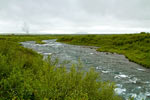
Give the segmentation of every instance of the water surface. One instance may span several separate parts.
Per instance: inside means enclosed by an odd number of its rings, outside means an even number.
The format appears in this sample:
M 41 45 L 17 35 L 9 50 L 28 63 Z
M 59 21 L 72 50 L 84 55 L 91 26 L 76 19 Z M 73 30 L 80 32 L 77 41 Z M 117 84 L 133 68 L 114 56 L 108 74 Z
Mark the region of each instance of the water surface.
M 35 42 L 33 41 L 22 42 L 23 46 L 27 48 L 30 48 L 34 50 L 43 55 L 46 57 L 51 54 L 52 58 L 59 58 L 60 63 L 61 62 L 66 61 L 70 61 L 70 65 L 72 63 L 78 63 L 79 59 L 80 59 L 84 66 L 88 69 L 91 67 L 94 67 L 101 75 L 103 81 L 108 81 L 106 80 L 114 81 L 116 84 L 117 88 L 115 89 L 116 93 L 122 96 L 125 100 L 129 97 L 131 96 L 137 98 L 134 100 L 142 100 L 142 98 L 145 100 L 150 100 L 150 69 L 147 69 L 135 63 L 131 62 L 127 59 L 126 59 L 124 55 L 115 54 L 102 52 L 98 52 L 94 49 L 88 48 L 84 46 L 80 46 L 72 45 L 56 42 L 56 40 L 45 40 L 43 41 L 47 44 L 35 44 Z M 69 68 L 70 66 L 71 65 L 66 66 Z

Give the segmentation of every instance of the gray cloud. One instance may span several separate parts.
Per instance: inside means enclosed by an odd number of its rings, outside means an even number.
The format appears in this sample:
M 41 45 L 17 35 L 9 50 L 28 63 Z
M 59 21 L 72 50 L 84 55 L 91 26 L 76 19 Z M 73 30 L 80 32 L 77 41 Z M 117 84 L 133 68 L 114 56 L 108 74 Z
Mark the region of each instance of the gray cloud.
M 28 24 L 30 28 L 30 32 L 34 33 L 35 32 L 40 33 L 44 32 L 51 33 L 60 33 L 81 32 L 97 33 L 110 32 L 131 32 L 150 31 L 150 12 L 149 14 L 150 8 L 150 1 L 148 0 L 0 0 L 0 32 L 22 32 L 22 26 L 25 21 Z

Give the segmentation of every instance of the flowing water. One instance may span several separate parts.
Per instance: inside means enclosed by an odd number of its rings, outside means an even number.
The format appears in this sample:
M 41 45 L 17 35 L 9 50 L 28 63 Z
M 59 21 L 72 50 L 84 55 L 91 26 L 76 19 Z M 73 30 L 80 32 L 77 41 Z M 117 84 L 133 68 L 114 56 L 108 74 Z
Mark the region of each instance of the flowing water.
M 135 97 L 135 100 L 142 100 L 142 99 L 146 100 L 150 100 L 150 69 L 147 69 L 135 63 L 131 62 L 127 59 L 126 59 L 124 55 L 112 54 L 113 53 L 98 52 L 94 49 L 84 46 L 78 46 L 60 43 L 55 40 L 42 40 L 47 44 L 35 44 L 35 42 L 33 41 L 22 42 L 22 45 L 27 48 L 30 48 L 34 50 L 43 55 L 46 57 L 51 54 L 52 58 L 59 58 L 60 63 L 61 62 L 66 61 L 70 61 L 70 63 L 78 63 L 79 59 L 85 66 L 88 70 L 90 67 L 94 67 L 96 70 L 96 71 L 100 73 L 103 81 L 105 81 L 109 80 L 115 82 L 117 87 L 115 90 L 116 93 L 122 96 L 125 100 L 129 97 Z M 66 67 L 70 67 L 70 64 L 69 66 Z

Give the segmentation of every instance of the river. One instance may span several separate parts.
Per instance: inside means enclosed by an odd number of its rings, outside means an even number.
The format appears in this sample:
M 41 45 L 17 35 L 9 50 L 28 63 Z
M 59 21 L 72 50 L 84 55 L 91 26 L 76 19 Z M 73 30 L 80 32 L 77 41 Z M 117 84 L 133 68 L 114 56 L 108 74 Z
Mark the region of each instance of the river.
M 107 80 L 115 82 L 117 87 L 115 90 L 116 93 L 121 96 L 126 100 L 129 96 L 135 97 L 135 100 L 142 100 L 142 99 L 146 100 L 150 100 L 150 69 L 147 69 L 135 63 L 131 62 L 123 55 L 109 53 L 101 52 L 97 52 L 96 49 L 94 49 L 84 46 L 80 46 L 72 45 L 56 42 L 56 40 L 42 40 L 46 43 L 44 44 L 35 44 L 35 41 L 33 41 L 21 42 L 21 43 L 24 47 L 33 49 L 34 50 L 43 55 L 46 57 L 51 54 L 52 58 L 59 58 L 60 63 L 61 62 L 65 61 L 69 61 L 71 62 L 65 66 L 68 68 L 72 65 L 71 64 L 79 63 L 78 62 L 80 58 L 81 63 L 82 62 L 86 69 L 93 67 L 97 70 L 96 71 L 100 73 L 103 81 L 107 81 Z

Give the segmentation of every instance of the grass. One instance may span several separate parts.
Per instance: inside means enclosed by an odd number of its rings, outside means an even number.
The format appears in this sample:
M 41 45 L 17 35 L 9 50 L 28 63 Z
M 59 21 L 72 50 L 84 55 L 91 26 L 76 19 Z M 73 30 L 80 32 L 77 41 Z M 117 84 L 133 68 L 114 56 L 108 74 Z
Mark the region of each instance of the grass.
M 50 39 L 57 38 L 57 36 L 18 36 L 10 35 L 8 36 L 0 36 L 0 99 L 3 100 L 121 100 L 121 98 L 115 94 L 114 90 L 115 86 L 113 83 L 109 82 L 102 82 L 100 78 L 100 75 L 93 70 L 95 69 L 92 69 L 87 72 L 83 71 L 80 65 L 81 64 L 76 65 L 72 65 L 70 72 L 66 70 L 65 66 L 61 65 L 60 66 L 62 67 L 58 68 L 57 64 L 52 62 L 50 58 L 43 61 L 43 57 L 35 52 L 29 49 L 23 48 L 25 47 L 20 46 L 19 42 L 26 41 L 36 41 Z
M 46 43 L 41 40 L 36 40 L 36 44 L 44 44 Z
M 100 48 L 97 49 L 97 51 L 104 52 L 110 52 L 115 53 L 113 52 L 120 54 L 124 54 L 129 60 L 137 63 L 145 67 L 150 68 L 150 34 L 142 32 L 141 34 L 132 34 L 114 35 L 79 35 L 65 36 L 58 39 L 57 41 L 66 43 L 70 44 L 79 45 L 96 46 Z
M 16 42 L 29 41 L 37 41 L 35 42 L 40 43 L 42 40 L 55 39 L 58 37 L 62 37 L 58 35 L 7 35 L 3 36 L 5 35 L 0 35 L 0 40 L 7 40 L 12 42 Z

